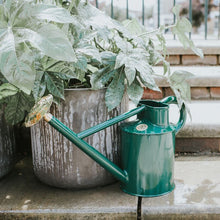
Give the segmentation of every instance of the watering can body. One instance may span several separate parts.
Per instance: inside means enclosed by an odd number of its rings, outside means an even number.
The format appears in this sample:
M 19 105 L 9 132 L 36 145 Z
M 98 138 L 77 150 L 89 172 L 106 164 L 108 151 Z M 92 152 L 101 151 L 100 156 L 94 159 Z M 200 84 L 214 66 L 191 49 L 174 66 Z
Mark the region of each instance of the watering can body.
M 183 126 L 186 120 L 186 114 L 185 105 L 183 104 L 180 110 L 180 115 L 178 123 L 174 125 L 170 124 L 169 119 L 169 104 L 177 104 L 176 97 L 170 96 L 160 101 L 142 100 L 137 108 L 86 130 L 77 134 L 72 131 L 66 126 L 52 115 L 47 113 L 45 114 L 46 108 L 42 108 L 41 112 L 36 111 L 40 106 L 35 107 L 26 122 L 26 126 L 32 126 L 35 122 L 39 115 L 44 115 L 44 119 L 52 126 L 84 152 L 116 177 L 121 183 L 122 190 L 132 195 L 147 197 L 159 196 L 171 192 L 174 188 L 174 163 L 175 141 L 175 136 L 177 133 Z M 120 125 L 121 131 L 122 152 L 121 157 L 122 167 L 120 168 L 105 157 L 82 139 L 110 126 L 137 114 L 137 120 L 129 122 L 126 122 Z M 46 99 L 41 102 L 47 102 Z
M 122 190 L 130 194 L 138 196 L 147 197 L 159 196 L 170 192 L 175 188 L 174 179 L 174 166 L 175 144 L 175 136 L 177 131 L 177 127 L 170 124 L 169 119 L 168 105 L 160 102 L 146 100 L 140 102 L 139 105 L 145 105 L 145 110 L 138 114 L 136 121 L 128 122 L 121 124 L 122 160 L 122 168 L 127 171 L 129 178 L 129 182 L 125 184 L 123 182 L 121 185 Z

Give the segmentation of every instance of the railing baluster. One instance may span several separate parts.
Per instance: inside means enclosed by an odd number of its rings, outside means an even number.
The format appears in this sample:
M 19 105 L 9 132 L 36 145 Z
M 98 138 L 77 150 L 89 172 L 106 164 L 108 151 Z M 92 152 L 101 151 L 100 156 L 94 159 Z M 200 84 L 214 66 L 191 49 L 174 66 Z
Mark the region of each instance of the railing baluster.
M 208 0 L 205 0 L 205 40 L 207 40 L 207 28 L 208 14 Z
M 174 14 L 173 20 L 174 18 L 174 25 L 176 22 L 176 15 Z M 173 8 L 176 4 L 176 0 L 173 0 Z M 174 33 L 173 38 L 174 36 L 174 41 L 176 39 L 176 35 Z
M 129 7 L 128 0 L 126 0 L 126 19 L 130 18 L 129 17 Z
M 157 0 L 157 27 L 160 27 L 160 0 Z
M 99 8 L 98 0 L 96 0 L 96 8 Z
M 144 0 L 142 0 L 142 25 L 144 25 L 145 21 L 144 22 L 145 18 L 145 4 Z
M 114 14 L 113 5 L 113 0 L 111 0 L 111 18 L 114 18 Z
M 189 20 L 192 25 L 192 0 L 189 0 Z M 189 34 L 189 38 L 191 39 L 191 31 Z
M 219 4 L 217 5 L 219 5 L 219 9 L 218 22 L 218 40 L 220 40 L 220 0 L 219 0 Z
M 160 0 L 158 0 L 158 25 L 156 26 L 160 27 Z

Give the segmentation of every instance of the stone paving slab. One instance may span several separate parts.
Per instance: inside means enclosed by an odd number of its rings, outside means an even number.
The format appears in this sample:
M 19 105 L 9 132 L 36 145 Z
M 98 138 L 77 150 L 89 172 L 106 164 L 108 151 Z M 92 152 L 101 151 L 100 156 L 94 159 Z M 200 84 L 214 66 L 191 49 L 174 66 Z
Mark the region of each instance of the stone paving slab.
M 49 220 L 90 219 L 129 219 L 136 219 L 136 214 L 137 198 L 126 194 L 121 191 L 118 183 L 108 186 L 85 190 L 67 190 L 50 187 L 37 180 L 33 173 L 30 159 L 25 159 L 17 164 L 13 172 L 4 178 L 0 180 L 0 220 L 7 220 L 13 219 L 22 220 L 30 220 L 45 219 Z M 143 198 L 142 203 L 142 211 L 143 219 L 220 219 L 220 177 L 219 173 L 220 167 L 220 157 L 181 157 L 176 159 L 175 166 L 175 179 L 176 187 L 174 191 L 164 196 L 152 198 Z

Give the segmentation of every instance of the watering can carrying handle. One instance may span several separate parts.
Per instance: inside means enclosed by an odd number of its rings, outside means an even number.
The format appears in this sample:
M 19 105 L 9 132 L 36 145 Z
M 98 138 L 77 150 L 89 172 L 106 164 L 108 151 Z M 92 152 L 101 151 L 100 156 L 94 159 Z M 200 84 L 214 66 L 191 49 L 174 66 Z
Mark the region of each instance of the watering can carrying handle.
M 175 125 L 175 129 L 176 135 L 179 131 L 184 125 L 186 121 L 187 114 L 186 111 L 185 104 L 183 103 L 181 108 L 180 111 L 180 115 L 178 123 Z M 170 104 L 177 104 L 177 100 L 175 96 L 170 96 L 168 97 L 167 97 L 162 100 L 161 99 L 161 103 Z

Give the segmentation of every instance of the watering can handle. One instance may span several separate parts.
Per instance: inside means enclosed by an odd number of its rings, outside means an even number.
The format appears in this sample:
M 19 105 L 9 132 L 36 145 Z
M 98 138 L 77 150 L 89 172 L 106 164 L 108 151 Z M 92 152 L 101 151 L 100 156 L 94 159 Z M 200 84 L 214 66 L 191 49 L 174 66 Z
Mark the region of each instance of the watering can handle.
M 186 121 L 187 114 L 186 111 L 185 104 L 183 103 L 181 108 L 180 111 L 180 115 L 178 123 L 175 125 L 175 129 L 176 135 L 179 131 L 184 125 Z M 175 96 L 170 96 L 168 97 L 167 97 L 160 101 L 163 103 L 168 104 L 177 104 L 177 100 Z

